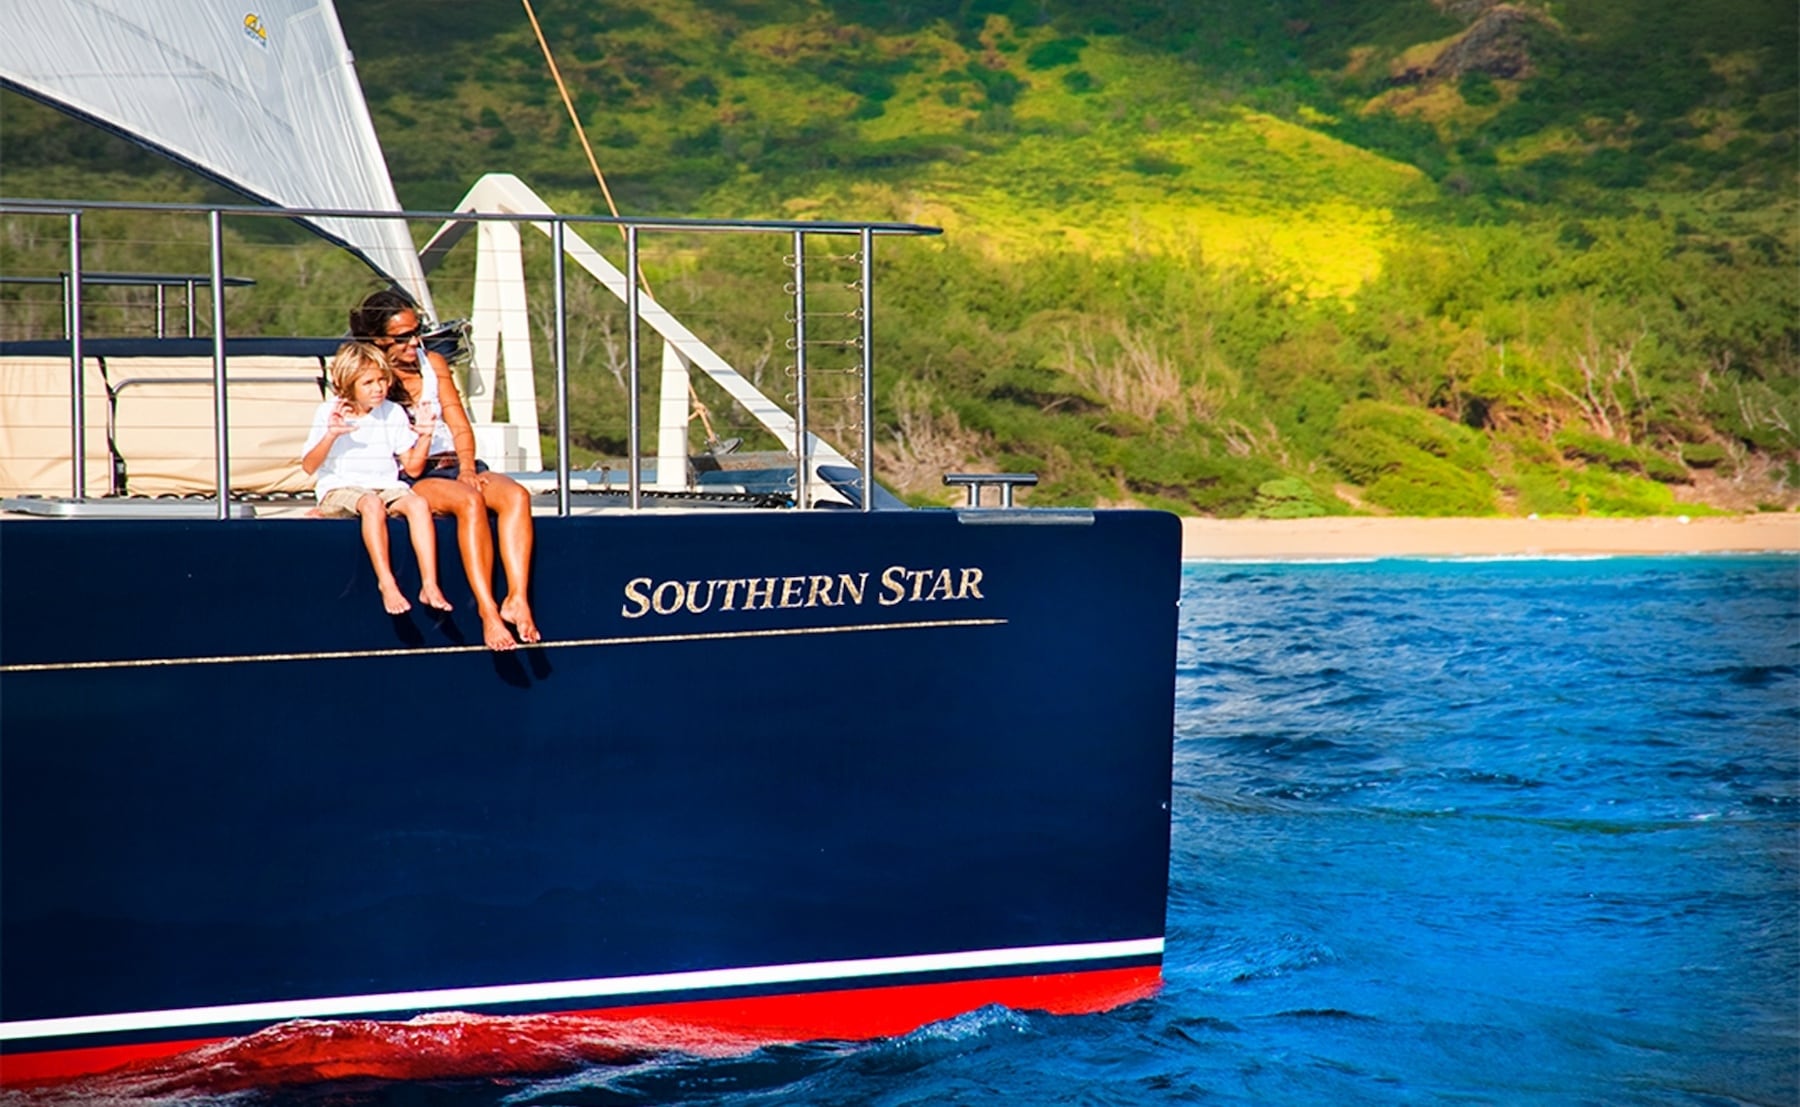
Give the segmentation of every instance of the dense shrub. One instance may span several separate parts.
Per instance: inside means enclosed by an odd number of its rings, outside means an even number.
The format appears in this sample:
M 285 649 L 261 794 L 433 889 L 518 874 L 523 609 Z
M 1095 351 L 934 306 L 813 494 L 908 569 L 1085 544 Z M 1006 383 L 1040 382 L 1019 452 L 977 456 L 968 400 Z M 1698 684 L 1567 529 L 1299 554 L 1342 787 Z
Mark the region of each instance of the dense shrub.
M 1315 517 L 1331 514 L 1330 509 L 1320 501 L 1310 485 L 1297 477 L 1285 477 L 1263 482 L 1257 486 L 1255 503 L 1247 514 L 1258 517 L 1277 519 Z
M 1730 455 L 1721 445 L 1713 442 L 1683 444 L 1680 450 L 1681 461 L 1688 467 L 1702 469 L 1713 468 L 1728 460 Z
M 1621 471 L 1642 470 L 1642 452 L 1628 444 L 1609 439 L 1584 430 L 1564 429 L 1553 435 L 1553 441 L 1567 458 L 1593 462 Z
M 1494 510 L 1494 490 L 1492 481 L 1485 472 L 1460 469 L 1440 459 L 1423 456 L 1400 463 L 1363 490 L 1364 497 L 1370 502 L 1404 515 L 1421 516 L 1476 516 L 1492 514 Z
M 1576 469 L 1528 466 L 1516 473 L 1509 483 L 1517 512 L 1547 515 L 1619 515 L 1626 516 L 1672 514 L 1679 511 L 1696 512 L 1698 506 L 1679 503 L 1667 486 L 1639 476 L 1602 469 Z
M 1688 482 L 1690 475 L 1688 470 L 1682 463 L 1652 451 L 1646 451 L 1641 461 L 1644 474 L 1654 480 L 1666 484 L 1679 484 Z
M 1082 48 L 1087 45 L 1086 39 L 1076 36 L 1056 39 L 1045 43 L 1035 48 L 1026 55 L 1026 63 L 1029 68 L 1036 70 L 1048 69 L 1075 63 L 1079 61 Z
M 1494 511 L 1494 484 L 1488 472 L 1487 442 L 1476 432 L 1424 410 L 1362 400 L 1341 410 L 1327 451 L 1346 475 L 1365 485 L 1364 496 L 1371 502 L 1407 515 L 1485 515 Z
M 1565 471 L 1563 478 L 1579 514 L 1622 515 L 1626 516 L 1672 514 L 1681 507 L 1668 487 L 1644 478 L 1602 470 L 1587 469 Z

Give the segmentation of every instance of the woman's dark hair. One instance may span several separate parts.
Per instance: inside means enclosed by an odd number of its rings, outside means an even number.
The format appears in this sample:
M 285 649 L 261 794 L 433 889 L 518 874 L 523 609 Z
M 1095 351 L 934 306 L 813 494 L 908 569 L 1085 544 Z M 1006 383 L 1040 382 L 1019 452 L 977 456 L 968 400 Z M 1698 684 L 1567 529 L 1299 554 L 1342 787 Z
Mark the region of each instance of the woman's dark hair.
M 349 316 L 350 333 L 353 337 L 365 339 L 383 337 L 387 334 L 387 324 L 391 318 L 403 311 L 419 312 L 416 303 L 403 292 L 395 288 L 388 288 L 371 293 L 357 306 L 351 309 Z

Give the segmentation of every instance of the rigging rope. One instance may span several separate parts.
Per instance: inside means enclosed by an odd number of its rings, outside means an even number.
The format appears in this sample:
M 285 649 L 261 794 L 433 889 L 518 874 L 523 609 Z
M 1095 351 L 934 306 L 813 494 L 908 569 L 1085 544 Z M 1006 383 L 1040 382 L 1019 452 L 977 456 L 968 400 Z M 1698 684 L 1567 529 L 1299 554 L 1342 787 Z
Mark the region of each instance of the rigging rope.
M 564 105 L 611 215 L 619 219 L 620 213 L 604 177 L 546 38 L 529 0 L 521 0 Z M 687 388 L 693 410 L 690 420 L 696 415 L 701 419 L 709 447 L 719 442 L 710 420 L 708 408 L 699 398 L 690 379 Z M 654 298 L 654 294 L 640 264 L 634 276 L 644 292 Z M 625 236 L 625 227 L 619 226 L 620 235 Z

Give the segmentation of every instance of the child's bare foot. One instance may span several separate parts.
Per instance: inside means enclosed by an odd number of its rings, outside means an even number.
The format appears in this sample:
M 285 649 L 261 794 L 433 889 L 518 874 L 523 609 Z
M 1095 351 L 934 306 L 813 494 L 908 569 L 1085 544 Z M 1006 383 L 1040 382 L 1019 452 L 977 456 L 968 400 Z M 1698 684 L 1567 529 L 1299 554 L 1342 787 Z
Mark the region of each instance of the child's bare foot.
M 535 643 L 541 640 L 541 635 L 535 624 L 529 605 L 522 596 L 509 596 L 500 606 L 501 617 L 517 629 L 519 640 L 525 643 Z
M 443 611 L 453 610 L 453 606 L 435 584 L 422 588 L 419 597 L 420 601 L 429 607 Z
M 498 612 L 482 613 L 484 642 L 490 650 L 501 652 L 514 650 L 518 644 Z
M 396 585 L 384 583 L 379 585 L 380 592 L 385 610 L 392 615 L 402 614 L 410 610 L 412 605 Z

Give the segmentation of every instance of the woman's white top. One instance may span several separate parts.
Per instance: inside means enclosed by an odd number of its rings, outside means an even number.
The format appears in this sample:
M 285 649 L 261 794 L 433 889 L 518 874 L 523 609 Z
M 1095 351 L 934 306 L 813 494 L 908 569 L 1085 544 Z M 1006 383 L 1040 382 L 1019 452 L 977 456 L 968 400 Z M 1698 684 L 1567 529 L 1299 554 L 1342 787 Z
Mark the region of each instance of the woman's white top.
M 434 456 L 455 453 L 454 437 L 443 417 L 443 410 L 439 398 L 439 382 L 436 369 L 421 343 L 418 348 L 418 363 L 421 368 L 422 388 L 418 403 L 429 405 L 437 420 L 431 441 L 429 453 Z

